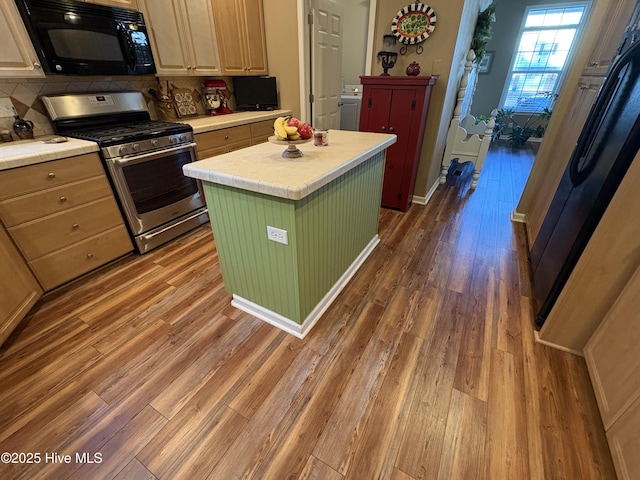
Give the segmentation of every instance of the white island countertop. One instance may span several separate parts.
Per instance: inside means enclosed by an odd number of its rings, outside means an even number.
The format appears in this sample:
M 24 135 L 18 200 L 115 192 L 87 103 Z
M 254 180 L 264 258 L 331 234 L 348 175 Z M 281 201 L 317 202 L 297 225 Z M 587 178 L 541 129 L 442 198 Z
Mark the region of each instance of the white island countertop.
M 328 146 L 314 146 L 313 141 L 296 146 L 304 153 L 303 157 L 290 159 L 280 156 L 287 146 L 268 142 L 188 164 L 183 167 L 185 175 L 208 182 L 293 200 L 300 200 L 395 143 L 397 135 L 352 131 L 330 130 L 328 134 Z

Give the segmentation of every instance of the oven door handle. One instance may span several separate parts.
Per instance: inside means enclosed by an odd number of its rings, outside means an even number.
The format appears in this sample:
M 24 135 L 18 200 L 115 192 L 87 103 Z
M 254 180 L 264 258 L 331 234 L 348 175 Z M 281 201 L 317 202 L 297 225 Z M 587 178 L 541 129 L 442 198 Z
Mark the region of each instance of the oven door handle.
M 168 154 L 175 153 L 182 151 L 191 150 L 195 151 L 196 147 L 196 143 L 189 143 L 170 148 L 137 155 L 133 155 L 126 157 L 113 158 L 109 159 L 114 165 L 123 166 L 129 164 L 134 164 L 152 159 L 154 157 L 163 157 Z

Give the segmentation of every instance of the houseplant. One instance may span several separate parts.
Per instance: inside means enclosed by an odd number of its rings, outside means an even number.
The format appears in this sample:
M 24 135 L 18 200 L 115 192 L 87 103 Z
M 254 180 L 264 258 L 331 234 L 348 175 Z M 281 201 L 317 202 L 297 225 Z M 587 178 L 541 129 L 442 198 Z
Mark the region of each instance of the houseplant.
M 518 115 L 516 109 L 499 109 L 496 117 L 495 126 L 492 135 L 492 141 L 505 136 L 509 144 L 514 148 L 519 148 L 531 137 L 542 138 L 546 130 L 547 125 L 552 113 L 553 104 L 558 95 L 551 92 L 542 92 L 533 99 L 529 98 L 527 101 L 537 101 L 539 106 L 522 121 L 523 115 Z M 547 105 L 542 107 L 543 103 Z M 552 99 L 549 101 L 544 99 Z
M 478 65 L 487 51 L 485 50 L 487 42 L 492 38 L 492 23 L 496 21 L 495 10 L 495 2 L 492 2 L 486 9 L 479 14 L 476 24 L 470 48 L 473 50 L 476 55 L 475 61 Z

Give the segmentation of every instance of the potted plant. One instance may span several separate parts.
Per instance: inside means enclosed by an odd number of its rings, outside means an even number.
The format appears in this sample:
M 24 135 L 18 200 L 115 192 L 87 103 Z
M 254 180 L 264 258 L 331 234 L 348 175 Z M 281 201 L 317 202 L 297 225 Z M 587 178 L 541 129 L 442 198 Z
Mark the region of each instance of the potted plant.
M 547 125 L 552 113 L 553 104 L 558 95 L 550 92 L 543 92 L 533 97 L 530 97 L 519 102 L 523 110 L 526 103 L 536 102 L 538 107 L 532 112 L 522 121 L 522 116 L 517 115 L 516 109 L 499 109 L 492 135 L 492 142 L 506 135 L 509 144 L 514 148 L 520 148 L 530 137 L 542 138 L 546 130 Z M 550 102 L 546 99 L 552 98 Z

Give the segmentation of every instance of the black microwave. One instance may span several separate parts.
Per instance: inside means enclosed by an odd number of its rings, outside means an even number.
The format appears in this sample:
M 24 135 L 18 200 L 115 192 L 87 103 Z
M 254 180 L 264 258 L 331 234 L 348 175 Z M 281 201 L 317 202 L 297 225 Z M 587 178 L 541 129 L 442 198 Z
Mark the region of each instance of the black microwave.
M 45 72 L 76 75 L 131 75 L 152 74 L 156 71 L 146 28 L 142 14 L 138 11 L 92 4 L 71 0 L 15 0 L 28 32 Z

